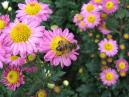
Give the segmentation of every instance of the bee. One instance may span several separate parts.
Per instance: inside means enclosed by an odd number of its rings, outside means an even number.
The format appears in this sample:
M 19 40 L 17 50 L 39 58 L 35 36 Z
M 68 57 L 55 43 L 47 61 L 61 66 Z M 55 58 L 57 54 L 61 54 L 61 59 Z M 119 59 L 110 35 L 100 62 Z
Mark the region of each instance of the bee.
M 58 48 L 57 46 L 56 50 L 61 52 L 65 51 L 69 52 L 72 51 L 72 50 L 77 48 L 77 44 L 75 43 L 66 43 L 63 41 L 59 41 L 58 44 Z

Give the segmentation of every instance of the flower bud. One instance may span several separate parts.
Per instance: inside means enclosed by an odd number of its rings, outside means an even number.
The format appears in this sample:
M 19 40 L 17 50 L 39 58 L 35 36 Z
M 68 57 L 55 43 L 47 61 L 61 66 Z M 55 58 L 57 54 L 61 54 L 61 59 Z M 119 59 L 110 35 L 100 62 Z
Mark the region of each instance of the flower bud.
M 1 3 L 3 8 L 6 10 L 7 9 L 9 5 L 9 1 L 5 1 Z
M 42 90 L 37 91 L 36 96 L 37 97 L 47 97 L 47 92 L 45 90 L 41 89 Z
M 12 11 L 12 7 L 8 7 L 8 10 L 9 12 Z
M 48 83 L 47 86 L 48 88 L 53 89 L 55 86 L 56 85 L 52 83 Z
M 64 80 L 63 83 L 66 87 L 67 86 L 69 85 L 69 81 L 68 80 Z
M 55 86 L 54 89 L 55 94 L 56 93 L 60 93 L 61 90 L 59 86 Z
M 126 48 L 124 44 L 121 44 L 120 47 L 121 50 L 124 50 Z

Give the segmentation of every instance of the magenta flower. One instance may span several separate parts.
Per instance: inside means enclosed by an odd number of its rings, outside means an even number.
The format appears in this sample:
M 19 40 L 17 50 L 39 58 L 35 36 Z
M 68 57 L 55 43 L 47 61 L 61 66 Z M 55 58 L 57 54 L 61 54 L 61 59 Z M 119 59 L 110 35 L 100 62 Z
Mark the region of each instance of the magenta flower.
M 117 73 L 114 69 L 109 68 L 104 70 L 100 73 L 100 78 L 104 85 L 111 86 L 117 83 L 118 78 L 118 74 Z
M 119 4 L 119 1 L 117 0 L 103 0 L 102 7 L 103 5 L 103 11 L 108 14 L 114 13 L 118 8 Z
M 9 27 L 5 29 L 5 33 L 7 33 L 7 40 L 9 40 L 11 44 L 10 48 L 13 54 L 14 55 L 18 55 L 19 53 L 21 57 L 23 57 L 27 55 L 27 54 L 31 54 L 38 51 L 38 50 L 37 46 L 40 41 L 40 40 L 45 29 L 43 28 L 45 27 L 39 26 L 38 27 L 38 23 L 35 21 L 28 22 L 28 21 L 19 22 L 17 19 L 14 23 L 10 23 Z
M 129 64 L 128 63 L 125 59 L 121 58 L 115 61 L 116 67 L 119 72 L 127 72 L 129 68 Z
M 39 2 L 36 0 L 25 0 L 26 4 L 20 4 L 22 3 L 18 4 L 19 10 L 15 12 L 17 13 L 16 17 L 23 21 L 30 20 L 31 21 L 35 21 L 39 22 L 39 23 L 43 21 L 47 21 L 48 17 L 49 19 L 50 14 L 52 14 L 52 10 L 49 8 L 48 4 L 46 4 Z
M 108 39 L 103 39 L 105 40 L 100 41 L 99 45 L 98 43 L 100 52 L 104 53 L 108 56 L 111 57 L 115 56 L 118 52 L 118 46 L 116 41 L 111 39 L 107 40 Z
M 91 2 L 87 4 L 83 4 L 81 11 L 83 14 L 94 13 L 100 12 L 99 11 L 99 7 L 95 4 L 94 4 Z
M 84 20 L 86 24 L 87 28 L 94 28 L 94 27 L 99 25 L 101 19 L 100 18 L 100 14 L 96 13 L 88 13 L 86 14 L 85 15 L 85 19 Z
M 77 61 L 77 57 L 78 53 L 76 52 L 78 48 L 77 42 L 74 38 L 74 35 L 71 33 L 70 33 L 68 29 L 65 29 L 63 32 L 62 29 L 58 28 L 59 29 L 55 29 L 52 31 L 47 31 L 44 33 L 43 40 L 41 42 L 40 51 L 43 51 L 41 52 L 46 53 L 44 57 L 45 61 L 50 61 L 52 65 L 56 66 L 61 64 L 62 69 L 65 66 L 70 66 L 71 64 L 71 60 L 75 61 L 76 59 Z M 72 46 L 74 47 L 69 47 Z
M 2 75 L 2 79 L 1 82 L 5 85 L 6 85 L 8 89 L 13 90 L 14 90 L 15 92 L 16 88 L 20 87 L 20 85 L 24 84 L 24 75 L 23 75 L 21 70 L 19 69 L 21 68 L 15 67 L 8 67 L 3 71 Z

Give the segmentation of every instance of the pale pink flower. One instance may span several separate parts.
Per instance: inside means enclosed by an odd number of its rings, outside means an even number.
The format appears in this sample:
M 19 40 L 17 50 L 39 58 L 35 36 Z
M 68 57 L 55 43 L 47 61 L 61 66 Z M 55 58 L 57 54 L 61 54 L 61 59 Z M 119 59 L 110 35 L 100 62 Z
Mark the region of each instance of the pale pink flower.
M 114 69 L 109 68 L 104 70 L 100 73 L 100 78 L 104 85 L 111 86 L 116 84 L 118 80 L 119 77 L 117 73 Z
M 107 56 L 111 57 L 115 56 L 118 52 L 118 46 L 116 41 L 111 39 L 107 40 L 109 39 L 105 39 L 101 41 L 100 41 L 99 45 L 98 43 L 100 52 L 102 52 L 106 54 Z
M 26 20 L 24 21 L 28 20 L 32 21 L 36 21 L 40 23 L 43 21 L 47 21 L 49 17 L 52 13 L 52 11 L 49 7 L 48 4 L 43 3 L 39 2 L 36 0 L 25 0 L 26 4 L 22 4 L 20 3 L 18 4 L 19 10 L 16 11 L 17 14 L 16 17 L 23 21 Z
M 32 22 L 25 21 L 21 22 L 17 20 L 13 23 L 9 23 L 11 24 L 8 26 L 9 27 L 5 29 L 5 33 L 7 33 L 8 34 L 6 38 L 8 39 L 6 40 L 9 40 L 11 44 L 10 49 L 11 50 L 13 55 L 18 55 L 19 53 L 21 57 L 28 55 L 26 54 L 31 54 L 36 52 L 38 51 L 38 47 L 37 47 L 43 34 L 44 30 L 45 30 L 43 26 L 39 26 L 37 22 L 35 21 L 30 21 Z
M 94 13 L 96 13 L 100 11 L 98 6 L 97 5 L 92 3 L 93 2 L 89 2 L 91 3 L 83 4 L 81 11 L 83 14 Z
M 100 14 L 96 13 L 88 13 L 87 15 L 86 13 L 84 20 L 86 24 L 87 28 L 94 28 L 94 27 L 99 25 L 101 19 L 100 18 Z
M 108 14 L 114 13 L 118 8 L 119 4 L 119 1 L 117 0 L 103 0 L 102 7 L 103 5 L 103 11 Z

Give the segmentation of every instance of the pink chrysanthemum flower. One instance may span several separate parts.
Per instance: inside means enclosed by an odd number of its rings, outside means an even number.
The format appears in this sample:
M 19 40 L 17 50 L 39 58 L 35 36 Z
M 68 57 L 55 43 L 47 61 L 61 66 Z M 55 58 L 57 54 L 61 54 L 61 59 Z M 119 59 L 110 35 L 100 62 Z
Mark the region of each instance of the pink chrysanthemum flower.
M 83 15 L 81 14 L 76 14 L 73 19 L 73 21 L 77 26 L 78 24 L 78 23 L 84 19 Z
M 8 25 L 10 21 L 9 15 L 1 15 L 0 18 L 0 33 L 1 33 L 3 29 L 4 31 L 4 27 L 5 29 Z
M 48 4 L 46 4 L 39 2 L 36 0 L 25 0 L 26 4 L 20 4 L 22 3 L 18 4 L 18 6 L 20 10 L 16 11 L 17 15 L 16 16 L 17 18 L 21 18 L 19 19 L 23 21 L 25 20 L 36 21 L 38 22 L 38 20 L 40 24 L 41 21 L 47 21 L 48 17 L 49 19 L 50 14 L 52 14 L 52 10 L 49 8 Z
M 102 34 L 106 35 L 112 32 L 113 31 L 109 30 L 106 26 L 106 23 L 104 21 L 98 28 Z
M 107 56 L 111 57 L 115 56 L 118 52 L 118 46 L 116 41 L 111 39 L 107 40 L 108 39 L 106 39 L 102 40 L 99 44 L 98 43 L 99 47 L 100 52 L 105 53 Z
M 19 22 L 17 19 L 14 23 L 10 23 L 9 27 L 7 29 L 6 27 L 5 33 L 9 34 L 8 35 L 7 39 L 8 38 L 10 40 L 11 44 L 10 48 L 12 51 L 13 55 L 18 55 L 19 53 L 21 57 L 26 56 L 28 54 L 30 54 L 34 52 L 37 52 L 38 49 L 37 46 L 40 41 L 40 40 L 45 29 L 43 28 L 45 27 L 39 26 L 38 27 L 38 23 L 35 21 L 31 22 L 33 21 L 29 22 L 27 21 Z
M 9 55 L 10 51 L 9 45 L 10 45 L 8 41 L 6 39 L 5 40 L 6 36 L 5 34 L 1 34 L 0 37 L 0 68 L 3 68 L 3 63 L 7 62 L 6 61 L 6 59 Z
M 65 29 L 63 32 L 62 29 L 58 28 L 56 29 L 55 29 L 52 31 L 47 31 L 44 33 L 43 40 L 41 43 L 40 51 L 44 52 L 45 53 L 47 54 L 44 57 L 45 61 L 50 61 L 52 65 L 56 66 L 60 64 L 61 64 L 62 69 L 65 66 L 70 66 L 71 64 L 71 60 L 75 61 L 77 58 L 78 53 L 76 52 L 79 47 L 78 48 L 77 42 L 74 38 L 74 36 L 71 32 L 70 34 L 68 29 Z
M 2 75 L 2 79 L 1 82 L 8 87 L 8 89 L 12 90 L 16 90 L 16 88 L 20 87 L 20 85 L 24 84 L 24 75 L 23 75 L 21 70 L 17 67 L 8 67 L 3 71 Z
M 118 5 L 118 0 L 103 0 L 103 5 L 102 3 L 103 9 L 103 11 L 108 14 L 114 13 L 118 8 L 119 4 Z
M 99 12 L 99 7 L 97 5 L 90 2 L 91 3 L 85 4 L 83 5 L 81 11 L 83 14 L 89 14 L 87 13 L 97 12 L 95 13 Z
M 81 30 L 85 31 L 87 27 L 86 28 L 86 23 L 84 21 L 80 21 L 78 24 L 78 26 Z
M 25 64 L 26 62 L 26 58 L 25 57 L 21 57 L 17 55 L 11 55 L 10 53 L 10 55 L 6 60 L 7 63 L 12 66 L 21 66 Z
M 104 70 L 100 73 L 100 78 L 104 85 L 111 86 L 117 83 L 117 81 L 119 77 L 117 73 L 114 69 L 109 68 Z
M 128 63 L 125 59 L 121 58 L 115 61 L 116 67 L 119 72 L 127 72 L 129 68 L 129 64 Z
M 93 13 L 95 14 L 91 13 L 87 13 L 89 14 L 85 14 L 85 19 L 84 20 L 87 26 L 87 28 L 94 28 L 96 25 L 97 27 L 100 22 L 100 14 Z

